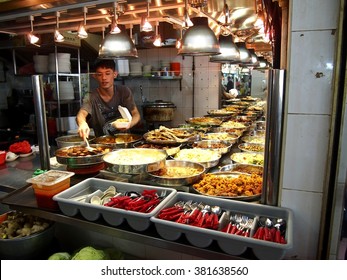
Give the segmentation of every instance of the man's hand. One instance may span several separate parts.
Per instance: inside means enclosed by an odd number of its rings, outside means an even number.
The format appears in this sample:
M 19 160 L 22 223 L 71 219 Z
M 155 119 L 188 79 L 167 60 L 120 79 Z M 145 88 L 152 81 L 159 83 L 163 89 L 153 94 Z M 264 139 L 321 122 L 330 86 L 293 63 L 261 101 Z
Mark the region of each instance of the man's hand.
M 84 139 L 87 138 L 89 138 L 90 129 L 87 123 L 88 122 L 84 122 L 80 124 L 78 130 L 79 136 Z

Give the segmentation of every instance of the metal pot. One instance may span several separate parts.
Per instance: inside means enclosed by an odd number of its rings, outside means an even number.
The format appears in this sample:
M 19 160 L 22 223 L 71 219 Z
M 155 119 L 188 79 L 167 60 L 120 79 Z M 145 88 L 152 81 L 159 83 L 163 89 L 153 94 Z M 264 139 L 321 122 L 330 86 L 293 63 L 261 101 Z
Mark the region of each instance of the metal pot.
M 143 104 L 143 115 L 144 119 L 148 122 L 172 121 L 174 116 L 174 111 L 176 107 L 173 103 L 168 101 L 157 100 L 153 102 L 147 102 Z

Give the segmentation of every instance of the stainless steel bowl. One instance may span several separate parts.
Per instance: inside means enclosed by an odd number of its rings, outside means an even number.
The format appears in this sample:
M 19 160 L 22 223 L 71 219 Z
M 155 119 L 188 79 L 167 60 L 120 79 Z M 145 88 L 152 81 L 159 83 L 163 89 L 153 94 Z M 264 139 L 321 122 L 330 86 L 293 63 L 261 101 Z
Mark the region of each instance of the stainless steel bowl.
M 47 252 L 47 249 L 52 247 L 52 242 L 54 238 L 55 227 L 53 222 L 49 227 L 42 231 L 28 236 L 23 237 L 19 237 L 11 239 L 0 239 L 0 256 L 2 260 L 7 259 L 12 260 L 16 260 L 35 259 L 41 256 Z
M 222 166 L 219 171 L 222 172 L 238 172 L 251 174 L 255 173 L 256 174 L 262 175 L 263 173 L 263 166 L 257 165 L 248 164 L 236 163 L 232 163 L 234 164 L 230 164 Z
M 202 164 L 189 161 L 171 160 L 166 160 L 164 168 L 176 167 L 189 168 L 193 168 L 195 169 L 199 172 L 195 175 L 187 176 L 171 177 L 156 175 L 156 173 L 150 172 L 148 174 L 154 182 L 162 186 L 175 187 L 191 185 L 201 179 L 206 170 L 204 166 Z
M 69 135 L 65 136 L 61 136 L 56 138 L 55 140 L 57 144 L 58 149 L 59 148 L 72 146 L 83 145 L 85 144 L 85 141 L 78 135 Z M 91 141 L 96 137 L 92 137 L 87 140 Z
M 110 152 L 103 157 L 103 160 L 106 164 L 109 171 L 117 173 L 134 174 L 138 174 L 155 171 L 165 166 L 165 160 L 167 156 L 166 151 L 157 149 L 135 148 L 130 148 L 128 149 L 122 149 Z
M 195 148 L 207 149 L 211 150 L 215 150 L 221 153 L 222 154 L 224 154 L 230 151 L 234 141 L 216 140 L 200 140 L 202 141 L 197 141 L 192 144 L 192 147 Z

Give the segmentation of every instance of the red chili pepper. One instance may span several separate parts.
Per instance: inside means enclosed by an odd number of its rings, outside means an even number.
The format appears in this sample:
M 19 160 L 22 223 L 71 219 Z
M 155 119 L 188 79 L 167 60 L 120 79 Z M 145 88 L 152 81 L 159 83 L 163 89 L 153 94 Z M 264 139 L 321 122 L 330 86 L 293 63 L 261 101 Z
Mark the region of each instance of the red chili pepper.
M 284 236 L 281 236 L 280 243 L 283 244 L 287 244 L 287 241 L 286 241 Z
M 275 241 L 276 229 L 277 228 L 273 227 L 270 229 L 271 234 L 271 238 L 273 238 L 270 240 L 274 242 Z
M 268 227 L 264 227 L 264 233 L 263 240 L 270 241 L 272 241 L 272 234 L 269 228 Z
M 279 229 L 276 229 L 275 236 L 275 240 L 273 240 L 277 243 L 281 243 L 281 233 Z
M 218 215 L 214 214 L 213 214 L 212 223 L 212 229 L 217 229 L 219 225 L 219 220 Z
M 255 233 L 254 233 L 252 237 L 256 239 L 258 239 L 259 234 L 260 230 L 260 227 L 258 227 Z
M 228 232 L 231 224 L 229 222 L 225 227 L 220 230 L 223 232 L 229 233 Z
M 259 227 L 258 230 L 259 230 L 258 234 L 257 239 L 263 240 L 265 231 L 265 228 L 263 227 Z
M 235 225 L 234 224 L 230 232 L 231 234 L 235 234 L 237 230 L 237 226 Z

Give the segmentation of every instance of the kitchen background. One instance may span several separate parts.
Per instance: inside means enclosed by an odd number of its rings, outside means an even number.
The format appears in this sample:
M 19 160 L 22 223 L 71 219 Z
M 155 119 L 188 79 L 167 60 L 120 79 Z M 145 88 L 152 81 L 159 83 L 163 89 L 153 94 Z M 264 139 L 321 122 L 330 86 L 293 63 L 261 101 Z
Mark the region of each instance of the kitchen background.
M 333 196 L 332 205 L 327 204 L 326 195 L 331 187 L 328 183 L 329 168 L 331 159 L 332 139 L 331 131 L 334 125 L 336 98 L 336 77 L 340 70 L 344 73 L 347 69 L 338 69 L 338 59 L 339 51 L 338 44 L 341 40 L 339 16 L 345 5 L 345 1 L 304 0 L 289 1 L 289 6 L 283 8 L 289 13 L 289 39 L 287 47 L 288 62 L 286 70 L 286 101 L 283 161 L 280 191 L 280 205 L 294 210 L 294 228 L 299 230 L 294 232 L 294 247 L 287 252 L 286 259 L 313 259 L 325 257 L 332 259 L 341 258 L 340 245 L 342 239 L 341 232 L 343 217 L 343 202 L 347 173 L 347 136 L 346 89 L 343 98 L 343 112 L 341 123 L 339 154 L 337 160 L 336 183 L 333 187 Z M 192 112 L 193 103 L 192 88 L 192 57 L 181 58 L 177 56 L 174 49 L 152 49 L 140 51 L 140 57 L 144 64 L 159 63 L 160 60 L 177 61 L 181 63 L 182 71 L 182 91 L 177 85 L 178 81 L 129 81 L 125 82 L 133 89 L 137 104 L 141 104 L 140 85 L 144 86 L 144 94 L 148 100 L 162 99 L 174 102 L 177 108 L 173 124 L 183 123 L 186 117 L 204 115 L 209 108 L 218 108 L 220 93 L 220 65 L 208 62 L 208 57 L 196 57 L 194 112 Z M 114 245 L 141 258 L 160 259 L 183 259 L 192 258 L 188 253 L 174 253 L 132 241 L 128 241 L 79 229 L 72 226 L 60 225 L 61 237 L 68 239 L 72 246 L 77 246 L 87 240 L 93 239 L 93 244 L 107 246 Z M 6 108 L 7 97 L 11 95 L 12 89 L 25 90 L 30 82 L 30 77 L 11 77 L 9 68 L 7 72 L 7 83 L 1 83 L 0 92 L 1 108 Z M 321 246 L 325 235 L 324 228 L 328 212 L 332 214 L 329 229 L 330 242 L 328 247 Z M 5 121 L 1 115 L 1 122 Z

